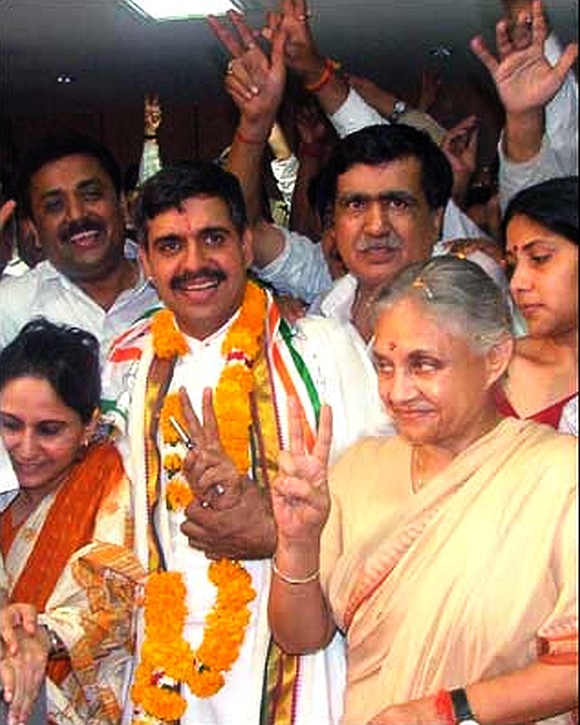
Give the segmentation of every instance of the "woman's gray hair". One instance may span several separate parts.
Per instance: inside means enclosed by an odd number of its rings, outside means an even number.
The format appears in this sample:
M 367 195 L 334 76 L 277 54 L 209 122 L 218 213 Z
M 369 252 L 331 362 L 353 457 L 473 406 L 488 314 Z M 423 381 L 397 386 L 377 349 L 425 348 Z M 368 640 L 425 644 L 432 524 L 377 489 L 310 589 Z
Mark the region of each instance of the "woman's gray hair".
M 468 260 L 448 255 L 433 258 L 424 262 L 414 263 L 401 270 L 391 282 L 381 290 L 376 300 L 375 320 L 383 310 L 390 307 L 403 298 L 414 297 L 421 300 L 427 308 L 445 328 L 451 328 L 454 333 L 464 335 L 476 351 L 483 353 L 512 335 L 512 318 L 508 302 L 504 294 L 488 274 L 476 264 Z

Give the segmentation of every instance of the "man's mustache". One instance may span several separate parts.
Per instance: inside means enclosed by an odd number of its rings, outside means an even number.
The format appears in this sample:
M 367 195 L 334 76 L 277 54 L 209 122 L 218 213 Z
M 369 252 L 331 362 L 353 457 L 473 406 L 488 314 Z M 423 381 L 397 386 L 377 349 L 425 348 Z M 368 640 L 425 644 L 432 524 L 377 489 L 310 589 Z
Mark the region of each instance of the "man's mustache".
M 390 236 L 384 237 L 364 237 L 356 243 L 356 251 L 363 252 L 377 250 L 386 250 L 393 251 L 402 248 L 403 242 L 398 237 Z
M 89 218 L 85 218 L 77 220 L 73 220 L 61 229 L 59 236 L 60 240 L 65 243 L 69 243 L 73 237 L 80 234 L 96 232 L 99 233 L 104 232 L 106 228 L 105 224 L 101 221 Z
M 223 270 L 219 269 L 206 268 L 202 268 L 193 272 L 184 272 L 183 274 L 174 276 L 170 282 L 170 288 L 173 290 L 177 290 L 185 288 L 193 283 L 194 284 L 198 282 L 215 282 L 219 283 L 226 280 L 227 276 Z

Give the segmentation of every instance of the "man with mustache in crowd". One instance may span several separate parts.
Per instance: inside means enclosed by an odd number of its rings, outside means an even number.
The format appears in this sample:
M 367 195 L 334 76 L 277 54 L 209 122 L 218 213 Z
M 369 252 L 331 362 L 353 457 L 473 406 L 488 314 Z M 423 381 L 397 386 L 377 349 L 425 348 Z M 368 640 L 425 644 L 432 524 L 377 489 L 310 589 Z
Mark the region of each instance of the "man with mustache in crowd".
M 136 260 L 127 258 L 121 197 L 121 173 L 114 158 L 102 144 L 88 137 L 68 132 L 43 139 L 24 152 L 17 174 L 17 206 L 20 216 L 28 221 L 38 234 L 45 260 L 19 278 L 3 279 L 0 285 L 0 348 L 10 342 L 29 319 L 41 314 L 53 321 L 78 326 L 91 332 L 100 340 L 103 355 L 112 340 L 158 301 L 156 292 L 143 275 Z
M 325 316 L 351 322 L 367 343 L 372 335 L 372 310 L 375 293 L 405 265 L 431 256 L 442 233 L 444 218 L 449 207 L 453 182 L 452 168 L 445 155 L 427 134 L 404 124 L 368 125 L 338 141 L 322 175 L 325 204 L 332 209 L 334 239 L 338 252 L 350 274 L 332 283 L 319 246 L 276 227 L 253 218 L 256 222 L 255 259 L 258 274 L 280 291 L 296 295 L 308 300 L 325 289 L 316 305 L 316 312 Z M 282 48 L 272 46 L 270 58 L 255 41 L 255 36 L 240 14 L 234 11 L 227 13 L 234 30 L 215 18 L 210 18 L 210 24 L 218 39 L 233 57 L 228 67 L 225 86 L 240 110 L 240 120 L 231 150 L 229 169 L 240 178 L 250 211 L 257 211 L 259 167 L 267 133 L 277 115 L 286 76 L 273 70 L 283 64 L 296 71 L 321 102 L 329 93 L 337 108 L 349 93 L 348 85 L 328 62 L 319 56 L 308 26 L 308 12 L 304 1 L 282 0 L 277 19 L 270 25 L 286 35 Z M 500 267 L 486 253 L 476 250 L 472 257 L 497 279 Z M 326 111 L 331 107 L 322 102 Z
M 246 277 L 252 258 L 252 239 L 241 189 L 235 177 L 212 163 L 193 163 L 164 168 L 143 185 L 136 206 L 135 220 L 142 262 L 166 308 L 141 321 L 114 342 L 103 373 L 104 412 L 117 435 L 134 488 L 137 554 L 151 572 L 145 593 L 131 699 L 123 722 L 179 722 L 183 725 L 251 725 L 286 722 L 289 712 L 295 725 L 335 725 L 342 704 L 342 642 L 340 636 L 329 650 L 298 658 L 283 655 L 271 641 L 267 623 L 267 593 L 271 576 L 280 576 L 271 558 L 276 542 L 269 490 L 279 451 L 288 441 L 288 407 L 292 407 L 303 422 L 306 446 L 311 440 L 326 402 L 334 411 L 333 456 L 382 418 L 373 370 L 363 345 L 351 328 L 331 320 L 302 319 L 292 326 L 283 320 L 271 295 Z

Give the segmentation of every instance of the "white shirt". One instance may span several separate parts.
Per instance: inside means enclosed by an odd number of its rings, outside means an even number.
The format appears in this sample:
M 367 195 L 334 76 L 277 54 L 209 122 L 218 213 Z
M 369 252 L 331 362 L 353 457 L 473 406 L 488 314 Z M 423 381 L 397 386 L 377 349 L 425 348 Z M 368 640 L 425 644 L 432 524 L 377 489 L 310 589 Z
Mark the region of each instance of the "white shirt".
M 140 272 L 139 279 L 135 287 L 122 292 L 109 309 L 105 310 L 72 281 L 60 272 L 48 261 L 44 261 L 20 277 L 3 278 L 0 284 L 0 348 L 6 346 L 18 333 L 25 323 L 37 316 L 44 316 L 53 322 L 77 326 L 90 332 L 96 336 L 101 346 L 101 359 L 113 340 L 149 309 L 159 304 L 157 293 Z

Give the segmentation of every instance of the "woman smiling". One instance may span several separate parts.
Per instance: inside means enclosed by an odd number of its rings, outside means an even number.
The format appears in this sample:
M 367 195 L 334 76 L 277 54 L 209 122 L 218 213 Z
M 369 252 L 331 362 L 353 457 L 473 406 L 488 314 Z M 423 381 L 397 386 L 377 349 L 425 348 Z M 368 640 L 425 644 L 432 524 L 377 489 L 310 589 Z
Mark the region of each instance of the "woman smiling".
M 379 299 L 374 348 L 381 397 L 397 428 L 397 437 L 365 439 L 353 446 L 334 467 L 327 482 L 328 449 L 331 436 L 331 414 L 326 409 L 313 452 L 305 449 L 299 417 L 293 417 L 290 449 L 282 454 L 272 499 L 279 535 L 270 600 L 270 620 L 275 639 L 290 652 L 312 651 L 325 644 L 338 627 L 347 636 L 348 666 L 343 725 L 454 725 L 461 722 L 488 725 L 549 722 L 553 725 L 570 724 L 571 712 L 577 705 L 577 612 L 576 439 L 530 421 L 500 418 L 492 390 L 509 365 L 513 344 L 510 315 L 503 294 L 479 267 L 463 259 L 440 257 L 405 268 Z
M 98 342 L 90 333 L 40 320 L 31 321 L 0 355 L 0 433 L 20 485 L 17 496 L 0 516 L 0 547 L 6 569 L 8 602 L 32 605 L 38 610 L 40 625 L 33 636 L 17 626 L 18 651 L 4 655 L 0 668 L 13 722 L 24 720 L 35 695 L 35 688 L 46 666 L 49 723 L 117 723 L 120 717 L 119 698 L 124 663 L 130 660 L 133 588 L 140 569 L 130 550 L 131 538 L 129 488 L 118 453 L 111 444 L 94 441 L 100 391 Z

